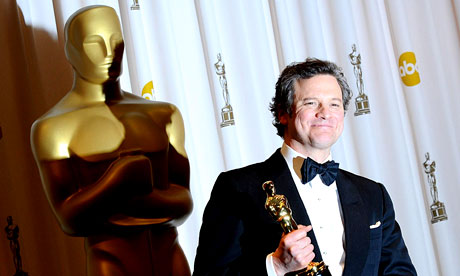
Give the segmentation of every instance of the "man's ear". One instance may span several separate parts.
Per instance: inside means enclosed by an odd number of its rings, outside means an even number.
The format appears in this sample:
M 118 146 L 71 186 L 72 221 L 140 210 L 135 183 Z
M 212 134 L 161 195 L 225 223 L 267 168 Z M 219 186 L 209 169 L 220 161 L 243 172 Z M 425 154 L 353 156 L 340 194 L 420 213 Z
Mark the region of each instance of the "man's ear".
M 279 111 L 278 114 L 278 119 L 280 123 L 280 124 L 285 125 L 287 125 L 288 124 L 289 114 L 283 111 Z

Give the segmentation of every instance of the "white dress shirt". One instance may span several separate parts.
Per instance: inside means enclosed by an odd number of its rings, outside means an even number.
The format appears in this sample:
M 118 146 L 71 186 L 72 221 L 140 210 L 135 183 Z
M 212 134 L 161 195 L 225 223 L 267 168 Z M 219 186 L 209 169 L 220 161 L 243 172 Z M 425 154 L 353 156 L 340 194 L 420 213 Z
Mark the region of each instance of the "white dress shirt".
M 311 181 L 305 184 L 301 184 L 301 168 L 303 161 L 306 157 L 301 155 L 284 143 L 282 144 L 281 152 L 287 163 L 293 179 L 309 217 L 324 263 L 328 266 L 332 276 L 338 276 L 342 275 L 345 261 L 345 244 L 343 223 L 343 219 L 340 201 L 335 180 L 330 186 L 326 186 L 321 180 L 318 174 Z M 266 260 L 267 272 L 269 276 L 276 276 L 273 263 L 272 254 L 268 255 Z M 330 155 L 324 162 L 332 159 Z

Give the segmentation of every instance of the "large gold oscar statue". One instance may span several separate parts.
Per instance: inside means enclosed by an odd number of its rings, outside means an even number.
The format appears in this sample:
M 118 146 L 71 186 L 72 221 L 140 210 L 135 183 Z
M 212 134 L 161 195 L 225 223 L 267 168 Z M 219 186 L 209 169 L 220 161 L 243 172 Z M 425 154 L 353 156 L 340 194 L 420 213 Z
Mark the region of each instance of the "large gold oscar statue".
M 104 6 L 91 6 L 79 10 L 70 17 L 65 26 L 65 49 L 66 55 L 74 70 L 74 81 L 72 89 L 50 110 L 34 122 L 31 132 L 31 143 L 47 198 L 64 232 L 71 235 L 85 237 L 88 275 L 190 275 L 190 270 L 177 238 L 177 226 L 183 223 L 192 210 L 192 201 L 189 189 L 189 163 L 184 147 L 184 125 L 179 110 L 170 103 L 152 102 L 121 90 L 119 82 L 124 44 L 119 20 L 116 13 L 112 8 Z
M 276 190 L 273 181 L 267 181 L 263 183 L 262 187 L 266 194 L 267 198 L 265 204 L 265 209 L 267 210 L 274 220 L 278 222 L 283 230 L 284 233 L 287 234 L 293 231 L 299 229 L 297 224 L 292 216 L 292 211 L 290 207 L 287 199 L 285 195 L 276 194 Z M 290 276 L 331 276 L 330 272 L 327 265 L 322 261 L 320 262 L 312 262 L 304 269 L 286 274 Z

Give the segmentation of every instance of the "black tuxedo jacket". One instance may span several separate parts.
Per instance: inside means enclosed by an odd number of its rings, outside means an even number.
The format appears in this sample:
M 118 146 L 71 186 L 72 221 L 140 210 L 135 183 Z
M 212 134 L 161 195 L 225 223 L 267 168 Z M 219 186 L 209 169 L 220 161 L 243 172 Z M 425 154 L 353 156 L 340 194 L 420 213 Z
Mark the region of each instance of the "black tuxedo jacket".
M 265 209 L 266 194 L 262 188 L 264 182 L 270 180 L 274 182 L 277 194 L 285 195 L 289 202 L 296 224 L 310 225 L 310 221 L 286 163 L 279 149 L 264 162 L 220 174 L 215 184 L 209 201 L 204 212 L 195 262 L 193 275 L 266 275 L 266 256 L 276 250 L 283 231 Z M 341 202 L 344 222 L 346 259 L 343 275 L 355 276 L 360 275 L 416 275 L 401 234 L 399 226 L 395 220 L 395 215 L 391 200 L 383 185 L 340 169 L 336 181 Z M 322 259 L 313 230 L 308 233 L 315 248 L 316 261 Z

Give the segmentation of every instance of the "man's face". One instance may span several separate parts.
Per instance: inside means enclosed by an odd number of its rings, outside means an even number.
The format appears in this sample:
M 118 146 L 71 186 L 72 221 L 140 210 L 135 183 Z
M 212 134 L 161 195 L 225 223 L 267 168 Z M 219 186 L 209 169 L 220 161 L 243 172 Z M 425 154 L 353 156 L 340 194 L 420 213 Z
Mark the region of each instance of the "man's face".
M 94 83 L 102 83 L 110 79 L 117 79 L 121 73 L 121 61 L 124 48 L 120 25 L 116 14 L 108 9 L 99 9 L 89 16 L 83 16 L 77 19 L 69 30 L 69 37 L 67 53 L 68 58 L 79 75 L 83 78 Z
M 284 138 L 285 142 L 292 148 L 298 152 L 308 156 L 320 153 L 325 157 L 324 154 L 329 154 L 331 146 L 337 141 L 343 131 L 344 112 L 341 89 L 335 77 L 328 75 L 317 75 L 309 79 L 301 79 L 295 85 L 295 92 L 292 110 L 292 115 L 284 114 L 280 115 L 280 122 L 288 127 L 285 131 Z

